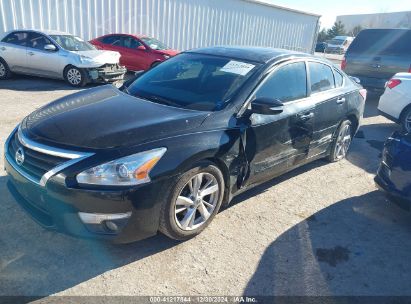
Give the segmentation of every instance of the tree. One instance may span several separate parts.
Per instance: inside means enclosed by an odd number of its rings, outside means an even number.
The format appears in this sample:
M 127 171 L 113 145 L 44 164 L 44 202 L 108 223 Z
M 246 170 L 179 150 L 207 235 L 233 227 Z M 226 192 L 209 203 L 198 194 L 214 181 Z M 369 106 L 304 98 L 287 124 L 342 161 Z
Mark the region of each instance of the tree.
M 318 37 L 318 42 L 324 42 L 328 40 L 329 39 L 328 34 L 326 29 L 323 29 L 319 32 Z
M 364 28 L 360 25 L 355 26 L 352 30 L 351 33 L 351 35 L 354 37 L 356 37 L 360 31 L 362 31 Z
M 336 36 L 345 36 L 346 34 L 345 28 L 343 23 L 340 21 L 336 21 L 332 27 L 327 31 L 328 37 L 332 38 Z

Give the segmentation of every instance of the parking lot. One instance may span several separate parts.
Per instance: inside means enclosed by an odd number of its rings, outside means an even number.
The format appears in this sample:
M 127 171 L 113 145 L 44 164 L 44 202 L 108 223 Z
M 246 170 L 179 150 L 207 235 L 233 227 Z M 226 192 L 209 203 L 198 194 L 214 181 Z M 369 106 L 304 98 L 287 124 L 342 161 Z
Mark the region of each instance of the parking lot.
M 384 140 L 398 127 L 379 115 L 376 109 L 378 99 L 372 96 L 367 102 L 363 126 L 353 143 L 348 159 L 338 163 L 330 164 L 324 161 L 317 161 L 249 191 L 236 198 L 228 209 L 222 211 L 202 234 L 186 243 L 172 241 L 161 235 L 129 245 L 117 245 L 73 238 L 42 229 L 21 210 L 7 190 L 7 178 L 4 171 L 0 170 L 0 295 L 204 295 L 411 295 L 411 282 L 408 278 L 411 267 L 409 256 L 411 249 L 411 215 L 389 203 L 374 185 L 373 178 L 377 168 Z M 76 92 L 63 82 L 20 76 L 0 83 L 0 122 L 1 154 L 6 137 L 22 118 L 37 108 L 55 99 Z M 3 158 L 0 164 L 3 169 Z

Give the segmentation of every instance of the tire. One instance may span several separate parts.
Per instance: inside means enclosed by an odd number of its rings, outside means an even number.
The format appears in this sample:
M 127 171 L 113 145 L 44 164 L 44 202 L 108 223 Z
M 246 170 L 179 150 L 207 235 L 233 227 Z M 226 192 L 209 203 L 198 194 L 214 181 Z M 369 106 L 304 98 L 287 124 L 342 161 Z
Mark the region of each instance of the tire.
M 328 158 L 329 162 L 337 162 L 345 158 L 346 158 L 350 146 L 352 141 L 353 136 L 352 123 L 348 120 L 344 120 L 341 124 L 336 133 L 336 135 L 332 144 L 330 154 Z
M 409 133 L 411 132 L 411 107 L 406 108 L 408 109 L 403 110 L 405 111 L 401 114 L 401 125 L 404 131 L 405 131 Z
M 83 87 L 85 86 L 87 82 L 87 78 L 85 73 L 84 70 L 78 68 L 73 66 L 69 66 L 65 69 L 64 74 L 64 78 L 68 84 L 74 87 Z
M 0 80 L 5 80 L 11 78 L 12 74 L 7 64 L 4 60 L 0 58 Z
M 161 62 L 157 61 L 153 63 L 152 62 L 151 69 L 159 65 Z
M 220 170 L 212 162 L 205 162 L 184 173 L 172 187 L 168 198 L 164 203 L 160 215 L 160 224 L 159 228 L 160 232 L 173 239 L 178 240 L 187 240 L 199 234 L 207 227 L 219 210 L 224 196 L 224 179 Z M 202 189 L 211 193 L 204 196 L 198 195 L 194 196 L 193 192 L 200 193 Z M 196 192 L 195 189 L 200 189 Z

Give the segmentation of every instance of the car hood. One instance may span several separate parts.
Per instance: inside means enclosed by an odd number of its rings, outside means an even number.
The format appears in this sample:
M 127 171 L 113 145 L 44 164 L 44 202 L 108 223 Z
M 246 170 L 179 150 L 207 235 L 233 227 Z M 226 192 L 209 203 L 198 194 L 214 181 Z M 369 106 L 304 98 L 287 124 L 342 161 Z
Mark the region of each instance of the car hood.
M 154 103 L 130 96 L 118 90 L 111 85 L 90 89 L 64 97 L 51 103 L 27 116 L 21 124 L 22 130 L 26 136 L 35 141 L 50 145 L 56 144 L 73 148 L 83 148 L 100 149 L 120 147 L 128 147 L 160 139 L 187 133 L 200 126 L 209 113 L 204 112 L 181 109 Z
M 73 52 L 83 56 L 88 57 L 92 59 L 93 63 L 104 65 L 102 64 L 115 64 L 119 63 L 120 57 L 120 53 L 114 51 L 96 50 L 91 50 L 87 51 L 79 51 Z

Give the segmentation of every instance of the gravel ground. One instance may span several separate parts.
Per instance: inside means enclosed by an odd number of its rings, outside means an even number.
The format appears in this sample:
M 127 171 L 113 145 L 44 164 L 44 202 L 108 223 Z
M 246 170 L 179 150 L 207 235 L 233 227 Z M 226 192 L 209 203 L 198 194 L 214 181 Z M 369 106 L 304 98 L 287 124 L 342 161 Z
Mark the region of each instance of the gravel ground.
M 236 198 L 231 207 L 221 212 L 201 235 L 184 243 L 172 241 L 161 235 L 139 242 L 121 246 L 78 239 L 44 230 L 35 223 L 20 209 L 7 190 L 4 170 L 0 170 L 0 295 L 33 295 L 37 296 L 62 295 L 318 295 L 411 295 L 411 261 L 408 256 L 411 249 L 411 215 L 388 202 L 374 186 L 373 177 L 377 168 L 384 140 L 397 127 L 376 113 L 377 98 L 370 98 L 367 103 L 364 125 L 354 142 L 348 159 L 335 164 L 319 161 L 303 167 L 247 192 Z M 75 92 L 62 82 L 25 77 L 19 77 L 12 80 L 0 82 L 0 122 L 1 154 L 6 137 L 21 119 L 35 109 L 57 98 Z

